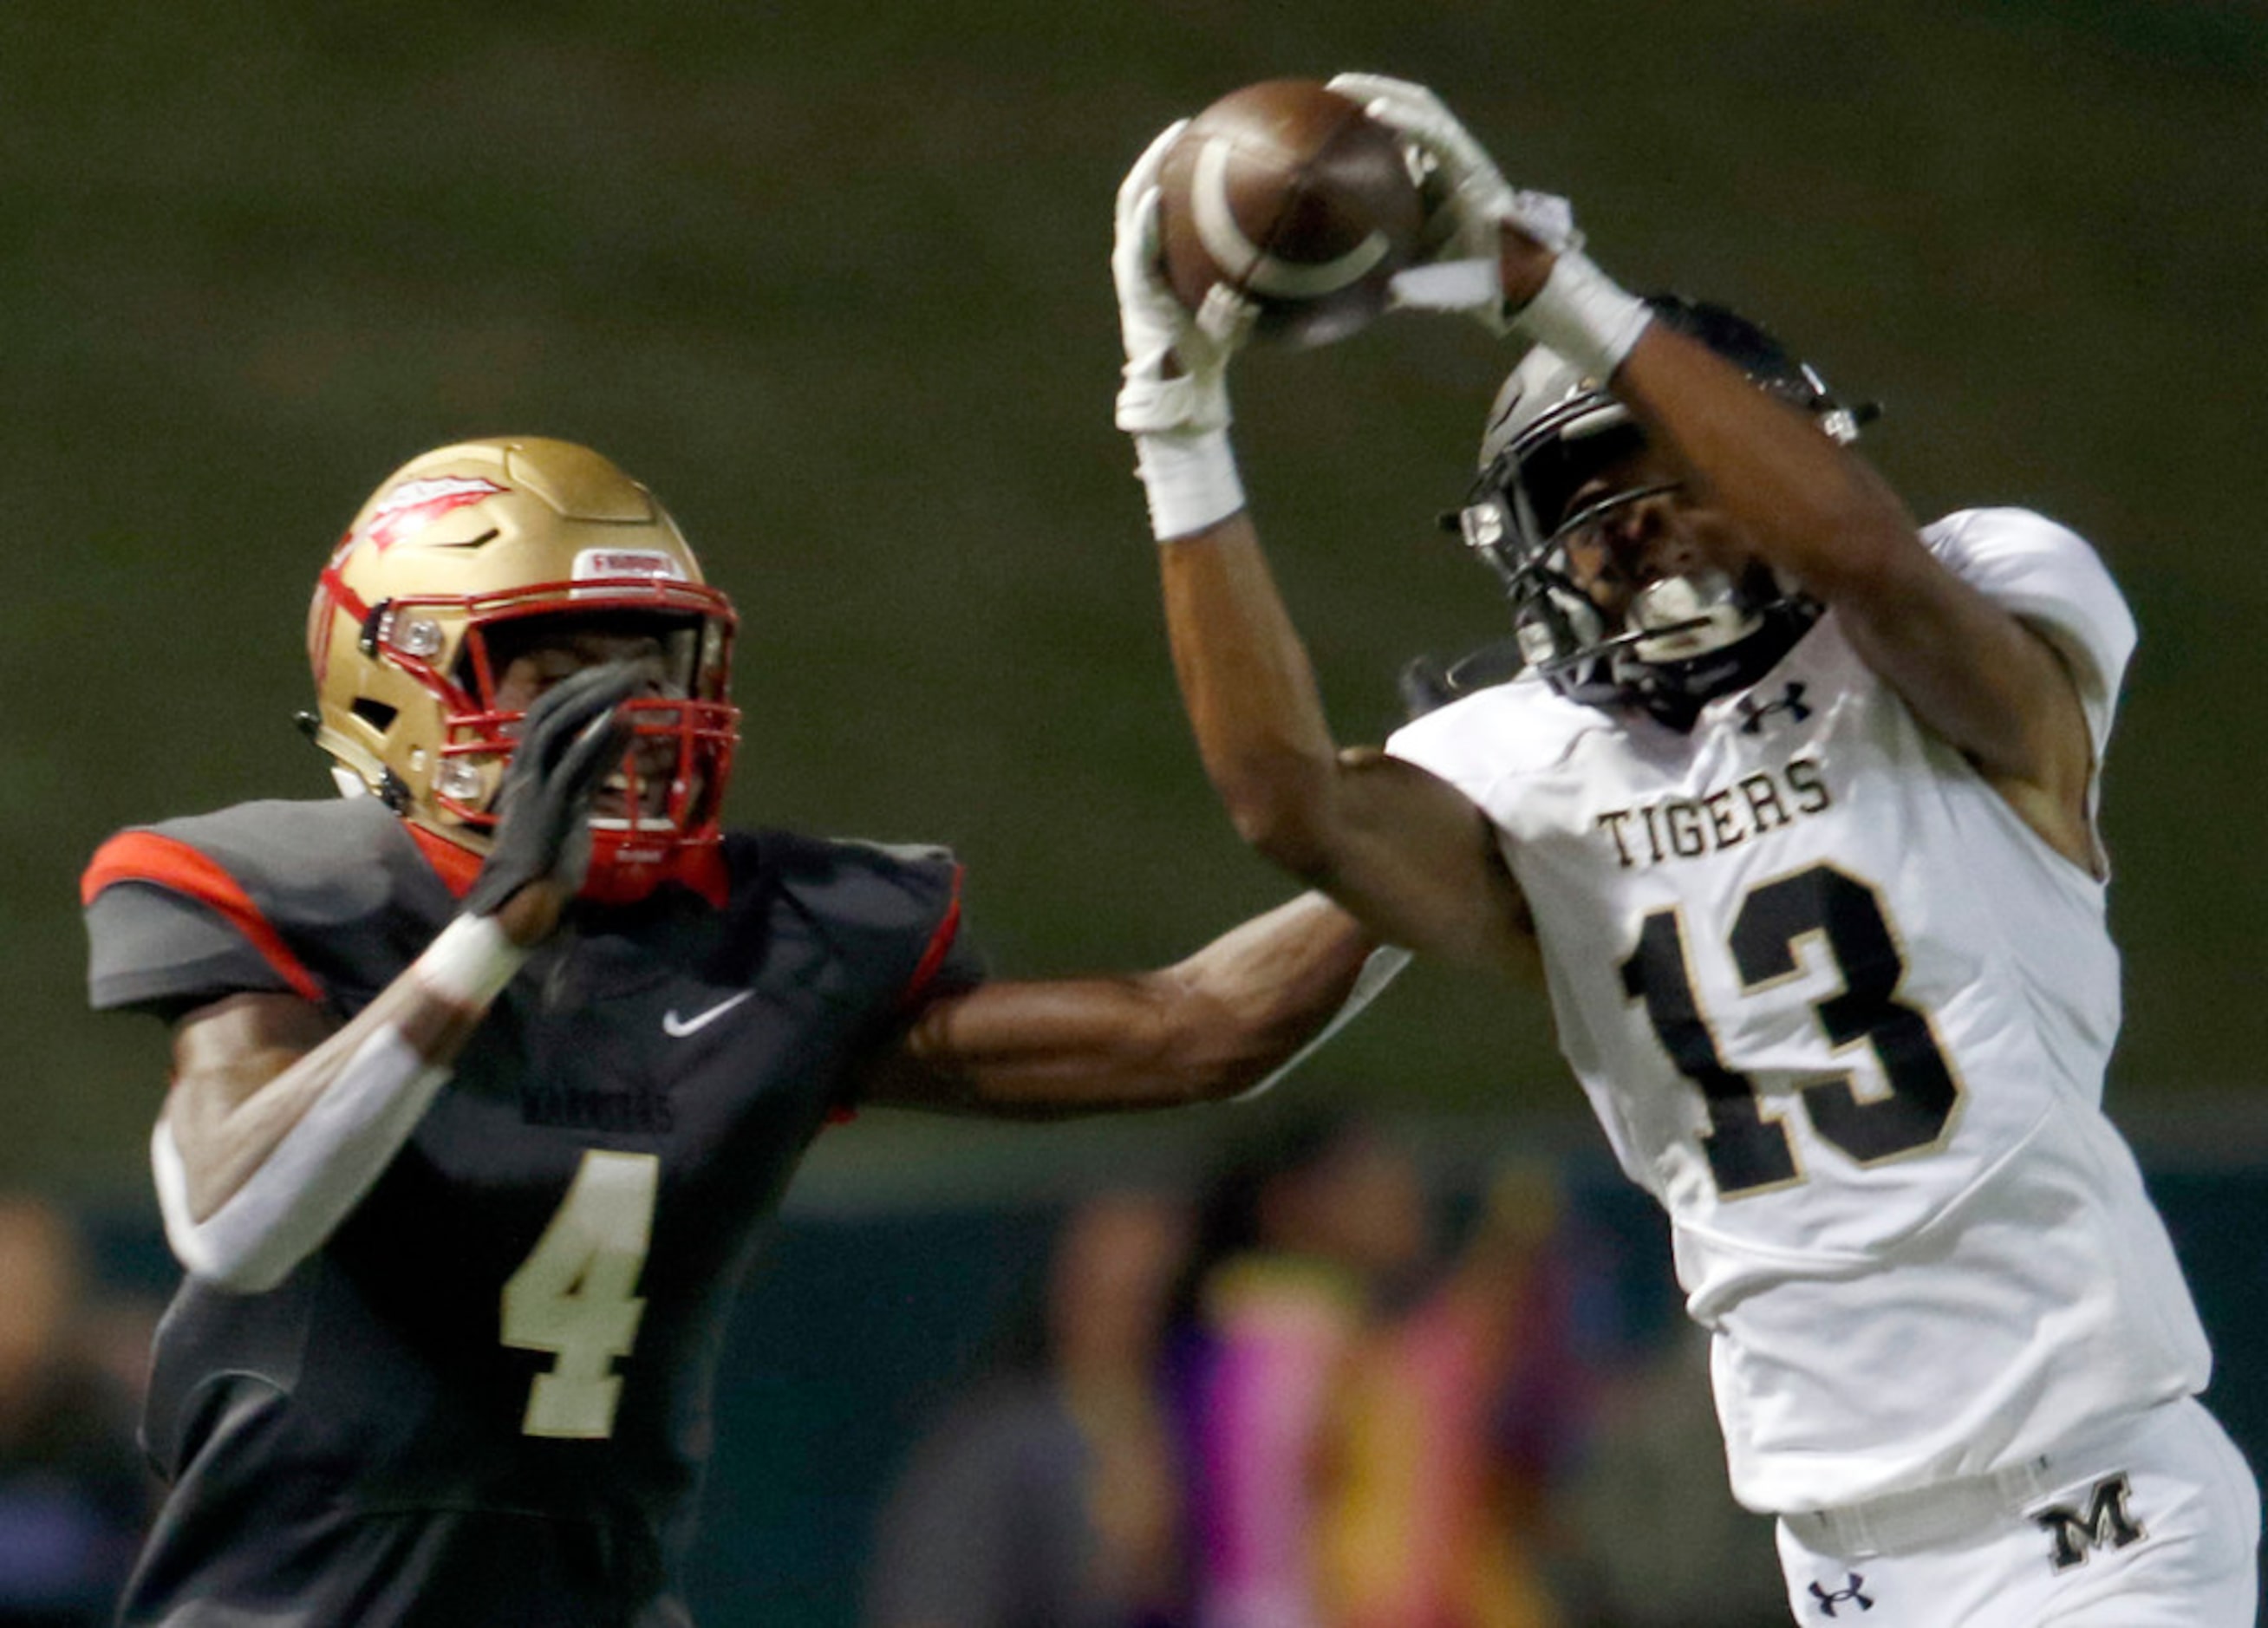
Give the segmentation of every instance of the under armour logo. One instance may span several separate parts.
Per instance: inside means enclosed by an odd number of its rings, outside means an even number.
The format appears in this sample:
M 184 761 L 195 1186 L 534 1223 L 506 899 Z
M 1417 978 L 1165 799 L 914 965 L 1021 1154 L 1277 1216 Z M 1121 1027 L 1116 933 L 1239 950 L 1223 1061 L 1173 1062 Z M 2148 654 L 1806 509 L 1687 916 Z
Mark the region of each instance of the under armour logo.
M 1873 1610 L 1874 1602 L 1861 1591 L 1864 1580 L 1861 1574 L 1849 1572 L 1845 1587 L 1830 1592 L 1815 1580 L 1809 1586 L 1809 1590 L 1817 1601 L 1820 1613 L 1828 1618 L 1838 1618 L 1838 1606 L 1854 1602 L 1861 1612 Z
M 2101 1478 L 2093 1486 L 2085 1514 L 2069 1506 L 2053 1506 L 2031 1514 L 2033 1521 L 2051 1535 L 2053 1541 L 2052 1565 L 2058 1573 L 2085 1564 L 2095 1548 L 2124 1549 L 2148 1536 L 2143 1527 L 2131 1516 L 2126 1505 L 2132 1488 L 2124 1472 Z
M 1753 695 L 1744 695 L 1738 700 L 1737 708 L 1742 720 L 1740 726 L 1742 733 L 1756 734 L 1761 732 L 1764 719 L 1772 713 L 1786 711 L 1793 721 L 1800 723 L 1811 717 L 1813 708 L 1802 699 L 1807 687 L 1802 681 L 1789 681 L 1780 700 L 1760 704 Z

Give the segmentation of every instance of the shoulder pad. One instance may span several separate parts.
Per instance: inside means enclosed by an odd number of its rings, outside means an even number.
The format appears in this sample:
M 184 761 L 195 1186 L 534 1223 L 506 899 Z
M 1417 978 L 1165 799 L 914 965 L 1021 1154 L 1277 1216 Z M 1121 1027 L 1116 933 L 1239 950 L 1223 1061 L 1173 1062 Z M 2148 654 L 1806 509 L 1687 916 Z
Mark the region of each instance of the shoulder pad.
M 259 801 L 118 833 L 97 851 L 82 880 L 82 896 L 91 914 L 108 890 L 125 884 L 190 902 L 249 947 L 289 988 L 317 1002 L 371 992 L 388 982 L 453 911 L 453 901 L 395 817 L 373 800 Z M 155 963 L 136 969 L 142 982 L 162 978 L 166 969 Z M 164 956 L 154 944 L 144 954 Z

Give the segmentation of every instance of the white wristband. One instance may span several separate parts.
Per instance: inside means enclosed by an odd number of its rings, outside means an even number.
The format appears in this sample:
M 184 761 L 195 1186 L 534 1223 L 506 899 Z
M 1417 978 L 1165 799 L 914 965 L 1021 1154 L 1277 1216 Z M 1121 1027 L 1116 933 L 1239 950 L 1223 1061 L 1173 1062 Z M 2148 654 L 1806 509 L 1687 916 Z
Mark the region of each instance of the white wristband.
M 511 941 L 495 917 L 484 916 L 460 916 L 450 923 L 409 969 L 424 989 L 456 1005 L 474 1011 L 485 1010 L 512 981 L 528 957 L 529 950 Z
M 1515 315 L 1514 323 L 1534 341 L 1602 382 L 1610 379 L 1653 318 L 1646 301 L 1623 289 L 1579 251 L 1561 252 L 1543 289 Z
M 1226 431 L 1213 430 L 1192 434 L 1146 433 L 1134 437 L 1139 475 L 1144 483 L 1154 536 L 1161 542 L 1203 530 L 1245 507 L 1245 496 Z

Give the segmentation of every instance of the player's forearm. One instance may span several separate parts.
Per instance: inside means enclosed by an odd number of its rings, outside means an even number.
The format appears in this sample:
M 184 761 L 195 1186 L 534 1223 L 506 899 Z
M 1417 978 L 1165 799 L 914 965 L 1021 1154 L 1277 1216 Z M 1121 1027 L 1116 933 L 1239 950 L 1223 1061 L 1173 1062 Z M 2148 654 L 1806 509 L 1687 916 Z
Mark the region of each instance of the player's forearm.
M 1498 268 L 1506 297 L 1530 336 L 1596 371 L 1644 423 L 1651 438 L 1673 450 L 1687 468 L 1694 502 L 1734 521 L 1747 545 L 1822 599 L 1837 603 L 1892 588 L 1901 557 L 1919 551 L 1917 524 L 1899 497 L 1866 462 L 1826 434 L 1811 416 L 1764 392 L 1705 345 L 1646 315 L 1645 308 L 1577 251 L 1554 252 L 1508 224 L 1501 231 Z
M 152 1136 L 153 1168 L 169 1239 L 185 1266 L 198 1275 L 244 1291 L 269 1288 L 323 1241 L 390 1162 L 447 1078 L 455 1057 L 525 955 L 489 917 L 462 917 L 349 1025 L 296 1058 L 290 1050 L 291 1023 L 266 1004 L 239 1004 L 186 1021 L 178 1040 L 175 1093 Z
M 1180 964 L 1154 973 L 1099 983 L 1086 993 L 1064 989 L 1060 1046 L 1030 1055 L 1031 1068 L 998 1067 L 983 1079 L 984 1103 L 993 1110 L 1040 1114 L 1140 1110 L 1214 1101 L 1244 1093 L 1276 1075 L 1345 1009 L 1378 941 L 1366 929 L 1320 894 L 1308 894 L 1231 930 Z
M 1245 840 L 1295 874 L 1314 878 L 1328 861 L 1327 829 L 1338 770 L 1337 757 L 1310 661 L 1285 609 L 1250 524 L 1241 512 L 1196 535 L 1162 547 L 1160 564 L 1169 635 L 1184 704 L 1209 777 Z
M 205 1221 L 239 1190 L 315 1103 L 334 1090 L 381 1035 L 419 1066 L 447 1069 L 471 1026 L 465 1012 L 405 976 L 347 1026 L 296 1058 L 280 1047 L 247 1047 L 224 1064 L 208 1069 L 195 1059 L 194 1042 L 166 1115 L 181 1154 L 192 1219 Z
M 1374 931 L 1322 893 L 1308 893 L 1231 931 L 1164 975 L 1174 980 L 1191 1010 L 1211 1020 L 1188 1022 L 1185 1047 L 1214 1094 L 1241 1094 L 1270 1086 L 1363 1009 L 1408 962 L 1407 952 L 1381 945 Z
M 2092 754 L 2070 680 L 2048 645 L 1937 561 L 1921 541 L 1911 513 L 1872 466 L 1822 433 L 1812 418 L 1757 390 L 1706 348 L 1656 325 L 1632 352 L 1614 387 L 1696 472 L 1706 503 L 1731 519 L 1757 554 L 1836 608 L 1856 650 L 1927 725 L 1993 776 L 2039 792 L 2063 813 L 2051 840 L 2068 852 L 2092 855 L 2084 810 Z
M 1723 514 L 1759 556 L 1829 603 L 1869 605 L 1895 590 L 1902 569 L 1921 552 L 1916 521 L 1896 494 L 1865 460 L 1829 437 L 1809 416 L 1755 387 L 1738 370 L 1698 343 L 1657 322 L 1646 330 L 1615 376 L 1613 388 L 1692 473 L 1696 501 Z
M 1203 1083 L 1172 1059 L 1168 1003 L 1150 978 L 1130 976 L 995 983 L 934 1003 L 919 1016 L 899 1047 L 867 1070 L 859 1097 L 869 1103 L 995 1117 L 1042 1120 L 1181 1106 L 1206 1099 Z
M 990 984 L 934 1002 L 920 1013 L 897 1047 L 869 1065 L 861 1082 L 860 1099 L 870 1103 L 1033 1119 L 1163 1109 L 1232 1096 L 1270 1075 L 1328 1025 L 1346 1002 L 1376 941 L 1366 931 L 1322 897 L 1311 894 L 1238 927 L 1175 967 L 1141 975 Z

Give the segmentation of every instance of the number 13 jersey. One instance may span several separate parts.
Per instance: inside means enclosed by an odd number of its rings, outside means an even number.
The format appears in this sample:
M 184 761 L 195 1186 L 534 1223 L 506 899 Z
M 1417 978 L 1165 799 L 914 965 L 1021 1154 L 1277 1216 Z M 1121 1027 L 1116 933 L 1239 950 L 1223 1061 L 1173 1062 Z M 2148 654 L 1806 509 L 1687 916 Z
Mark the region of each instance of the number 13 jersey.
M 1625 1171 L 1665 1205 L 1689 1312 L 1714 1334 L 1713 1379 L 1735 1492 L 1750 1507 L 1778 1512 L 1833 1506 L 2018 1462 L 2103 1418 L 2204 1389 L 2210 1356 L 2171 1247 L 2124 1142 L 2101 1111 L 2102 1076 L 2120 1020 L 2118 971 L 2100 881 L 2048 847 L 1962 755 L 1931 733 L 1857 655 L 1831 611 L 1756 685 L 1709 703 L 1690 733 L 1569 703 L 1531 676 L 1470 696 L 1398 731 L 1388 750 L 1454 783 L 1487 813 L 1535 917 L 1560 1041 Z M 2076 681 L 2099 765 L 2134 630 L 2124 603 L 2088 545 L 2036 514 L 2000 508 L 1959 512 L 1923 533 L 1941 562 L 2051 640 Z

